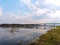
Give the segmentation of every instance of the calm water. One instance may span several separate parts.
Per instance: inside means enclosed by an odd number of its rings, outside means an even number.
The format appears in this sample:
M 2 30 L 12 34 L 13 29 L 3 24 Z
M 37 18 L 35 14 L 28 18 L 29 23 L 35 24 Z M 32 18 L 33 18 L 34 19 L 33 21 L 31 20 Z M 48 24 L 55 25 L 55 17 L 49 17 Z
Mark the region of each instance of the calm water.
M 35 38 L 41 35 L 42 34 L 47 32 L 49 30 L 47 29 L 34 29 L 22 28 L 15 28 L 9 27 L 11 28 L 6 28 L 0 27 L 0 45 L 18 45 L 18 42 L 21 42 L 21 45 L 25 45 L 32 41 L 33 39 L 34 38 Z

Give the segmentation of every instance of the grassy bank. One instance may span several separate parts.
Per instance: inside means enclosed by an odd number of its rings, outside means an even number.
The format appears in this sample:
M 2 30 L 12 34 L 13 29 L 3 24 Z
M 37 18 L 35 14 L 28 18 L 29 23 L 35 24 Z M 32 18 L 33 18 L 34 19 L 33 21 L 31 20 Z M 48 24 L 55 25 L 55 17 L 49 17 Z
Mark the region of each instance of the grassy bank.
M 34 41 L 31 43 L 27 45 L 60 45 L 60 26 L 57 26 L 56 29 L 53 29 L 44 34 Z

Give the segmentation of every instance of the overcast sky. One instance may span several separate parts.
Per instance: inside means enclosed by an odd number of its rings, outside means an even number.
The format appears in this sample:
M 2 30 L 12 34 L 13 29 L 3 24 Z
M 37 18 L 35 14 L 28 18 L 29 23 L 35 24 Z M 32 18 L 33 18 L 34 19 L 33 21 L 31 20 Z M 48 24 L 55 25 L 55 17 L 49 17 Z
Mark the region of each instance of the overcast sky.
M 0 0 L 0 23 L 49 23 L 53 22 L 54 23 L 60 22 L 60 0 Z

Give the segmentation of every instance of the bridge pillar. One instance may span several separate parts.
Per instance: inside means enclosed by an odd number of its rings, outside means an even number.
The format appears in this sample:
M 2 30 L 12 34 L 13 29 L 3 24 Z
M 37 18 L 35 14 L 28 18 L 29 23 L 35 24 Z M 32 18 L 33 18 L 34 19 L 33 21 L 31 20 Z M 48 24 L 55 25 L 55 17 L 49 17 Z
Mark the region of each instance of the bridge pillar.
M 46 29 L 46 24 L 44 24 L 44 29 Z
M 54 24 L 54 30 L 56 27 L 54 22 Z

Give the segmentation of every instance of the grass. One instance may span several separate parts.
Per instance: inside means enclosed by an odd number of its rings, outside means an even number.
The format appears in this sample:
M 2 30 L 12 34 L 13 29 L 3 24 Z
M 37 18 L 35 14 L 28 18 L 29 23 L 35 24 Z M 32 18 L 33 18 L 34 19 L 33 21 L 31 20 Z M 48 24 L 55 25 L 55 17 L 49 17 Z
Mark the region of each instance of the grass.
M 60 26 L 57 26 L 56 29 L 53 29 L 49 31 L 41 36 L 39 36 L 39 38 L 31 43 L 27 45 L 60 45 Z

